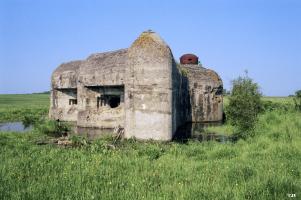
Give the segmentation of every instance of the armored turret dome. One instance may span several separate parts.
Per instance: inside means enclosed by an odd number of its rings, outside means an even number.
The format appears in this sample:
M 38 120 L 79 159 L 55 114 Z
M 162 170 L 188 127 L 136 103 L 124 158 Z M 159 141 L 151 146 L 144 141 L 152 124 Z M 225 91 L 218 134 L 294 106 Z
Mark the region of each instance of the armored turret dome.
M 192 54 L 185 54 L 181 56 L 180 59 L 180 63 L 183 64 L 198 64 L 198 57 L 196 55 Z

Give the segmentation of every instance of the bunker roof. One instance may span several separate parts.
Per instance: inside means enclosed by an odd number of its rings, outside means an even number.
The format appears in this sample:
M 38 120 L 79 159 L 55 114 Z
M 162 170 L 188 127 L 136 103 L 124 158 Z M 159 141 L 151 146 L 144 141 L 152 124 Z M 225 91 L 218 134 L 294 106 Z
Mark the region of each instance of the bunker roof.
M 102 53 L 98 53 L 90 55 L 86 60 L 86 63 L 89 63 L 95 65 L 92 67 L 103 67 L 110 66 L 117 67 L 121 65 L 123 66 L 126 62 L 127 58 L 127 49 L 118 49 L 120 50 L 106 52 Z M 88 66 L 90 66 L 89 64 Z

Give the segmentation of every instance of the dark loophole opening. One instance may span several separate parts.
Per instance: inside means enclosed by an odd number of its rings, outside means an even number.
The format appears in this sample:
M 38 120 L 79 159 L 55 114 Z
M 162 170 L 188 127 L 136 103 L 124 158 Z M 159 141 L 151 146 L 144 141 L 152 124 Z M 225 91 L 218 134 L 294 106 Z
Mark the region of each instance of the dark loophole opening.
M 119 96 L 117 97 L 111 97 L 109 101 L 109 105 L 111 108 L 115 108 L 119 106 L 120 102 L 120 97 Z
M 224 87 L 220 86 L 217 88 L 217 92 L 216 90 L 215 95 L 222 95 L 223 93 L 223 88 Z
M 69 99 L 69 105 L 76 105 L 77 103 L 77 99 Z
M 191 57 L 190 59 L 189 57 L 188 61 L 192 61 Z
M 97 97 L 97 108 L 99 108 L 101 106 L 105 106 L 106 104 L 106 100 L 104 96 L 100 96 L 102 97 Z

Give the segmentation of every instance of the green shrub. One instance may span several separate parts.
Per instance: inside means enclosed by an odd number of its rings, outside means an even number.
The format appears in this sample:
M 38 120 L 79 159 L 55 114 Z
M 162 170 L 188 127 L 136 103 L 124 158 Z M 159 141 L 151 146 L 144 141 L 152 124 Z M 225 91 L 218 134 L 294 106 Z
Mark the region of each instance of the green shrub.
M 30 113 L 29 114 L 25 114 L 24 117 L 23 115 L 21 120 L 24 126 L 27 127 L 31 125 L 35 125 L 42 122 L 44 117 L 38 114 L 34 114 Z
M 299 90 L 295 92 L 294 102 L 295 104 L 295 108 L 299 111 L 301 111 L 301 90 Z
M 66 136 L 71 129 L 69 125 L 65 122 L 63 122 L 52 120 L 45 120 L 45 121 L 38 124 L 34 127 L 38 130 L 38 132 L 45 134 L 49 136 L 57 137 Z
M 148 146 L 148 148 L 146 148 L 144 153 L 147 155 L 150 160 L 155 160 L 159 158 L 164 152 L 164 150 L 163 149 L 158 147 L 159 146 L 155 146 L 151 145 L 152 146 Z
M 283 102 L 275 102 L 268 100 L 264 100 L 266 101 L 262 101 L 262 104 L 261 111 L 266 112 L 274 111 L 275 110 L 284 111 L 286 112 L 292 109 L 293 108 L 292 104 Z
M 237 136 L 241 138 L 245 138 L 253 133 L 256 123 L 258 119 L 258 115 L 262 108 L 261 93 L 260 93 L 258 84 L 253 82 L 253 80 L 247 76 L 247 72 L 244 77 L 239 77 L 232 81 L 232 91 L 229 97 L 229 104 L 227 107 L 226 113 L 231 125 L 235 126 Z
M 74 147 L 78 147 L 87 146 L 89 143 L 88 138 L 83 136 L 73 135 L 70 137 L 70 139 L 72 143 L 73 148 Z

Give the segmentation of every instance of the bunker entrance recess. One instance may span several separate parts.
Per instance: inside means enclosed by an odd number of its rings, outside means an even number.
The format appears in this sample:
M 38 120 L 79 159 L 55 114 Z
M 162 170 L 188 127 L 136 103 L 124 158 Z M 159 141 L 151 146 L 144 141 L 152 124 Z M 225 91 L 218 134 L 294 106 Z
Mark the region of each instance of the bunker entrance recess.
M 117 86 L 88 86 L 87 88 L 95 93 L 96 99 L 96 104 L 97 108 L 106 107 L 113 108 L 111 109 L 119 107 L 120 105 L 124 103 L 124 87 L 123 85 L 119 85 Z
M 63 107 L 67 105 L 72 106 L 77 104 L 77 89 L 75 88 L 60 88 L 58 89 L 54 89 L 56 93 L 59 98 L 53 98 L 53 103 L 54 107 Z

